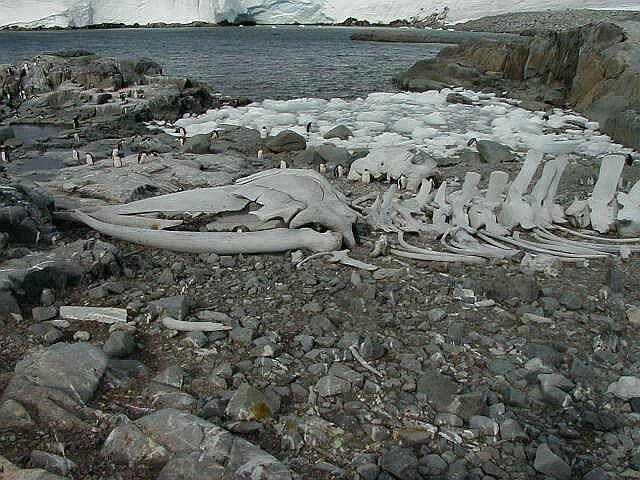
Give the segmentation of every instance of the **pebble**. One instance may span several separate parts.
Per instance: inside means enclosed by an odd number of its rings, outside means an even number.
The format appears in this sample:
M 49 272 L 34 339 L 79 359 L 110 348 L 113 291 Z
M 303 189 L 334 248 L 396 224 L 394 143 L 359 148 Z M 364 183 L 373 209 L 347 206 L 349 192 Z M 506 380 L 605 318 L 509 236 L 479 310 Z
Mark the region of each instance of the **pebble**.
M 117 331 L 112 333 L 106 341 L 103 347 L 103 351 L 110 357 L 115 358 L 122 358 L 128 356 L 133 353 L 136 347 L 136 343 L 129 333 L 122 331 Z
M 537 448 L 534 463 L 534 468 L 539 472 L 559 480 L 569 480 L 571 477 L 571 467 L 563 460 L 552 451 L 546 443 L 543 443 Z

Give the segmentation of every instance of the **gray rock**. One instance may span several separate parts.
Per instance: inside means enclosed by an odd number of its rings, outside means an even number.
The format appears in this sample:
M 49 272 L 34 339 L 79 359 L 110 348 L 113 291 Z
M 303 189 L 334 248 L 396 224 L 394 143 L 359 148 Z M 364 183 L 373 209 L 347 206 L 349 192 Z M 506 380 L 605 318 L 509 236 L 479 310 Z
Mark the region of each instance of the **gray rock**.
M 205 346 L 209 343 L 209 339 L 207 335 L 202 332 L 189 332 L 185 335 L 184 342 L 186 344 L 197 348 L 201 348 Z
M 206 154 L 210 153 L 211 141 L 211 134 L 197 134 L 187 139 L 183 148 L 186 153 L 201 154 Z
M 19 403 L 11 399 L 8 399 L 0 404 L 0 425 L 9 429 L 29 429 L 36 426 L 36 425 L 26 409 Z
M 535 278 L 524 275 L 516 275 L 512 277 L 504 275 L 496 274 L 494 280 L 489 282 L 487 293 L 488 297 L 499 302 L 503 302 L 512 299 L 516 299 L 523 303 L 533 303 L 539 296 L 539 288 Z
M 571 467 L 562 459 L 553 452 L 545 442 L 537 448 L 534 463 L 534 468 L 539 472 L 557 479 L 560 480 L 569 480 L 571 477 Z
M 51 306 L 55 301 L 55 295 L 53 291 L 50 289 L 46 288 L 42 290 L 42 291 L 40 299 L 42 305 L 45 306 Z
M 351 155 L 348 149 L 339 147 L 332 144 L 323 144 L 318 146 L 314 147 L 315 152 L 320 161 L 330 165 L 342 165 L 346 167 L 350 165 L 351 161 Z
M 0 314 L 8 314 L 12 313 L 16 314 L 20 314 L 21 310 L 17 300 L 15 298 L 10 292 L 4 290 L 0 290 Z
M 34 307 L 32 310 L 32 315 L 33 321 L 37 323 L 44 321 L 49 320 L 56 317 L 58 313 L 58 309 L 54 305 L 49 307 Z
M 240 344 L 245 345 L 251 345 L 255 331 L 250 328 L 238 327 L 232 329 L 229 333 L 229 338 L 233 341 Z
M 342 140 L 347 140 L 351 137 L 353 137 L 353 132 L 347 127 L 343 125 L 338 125 L 327 132 L 324 136 L 325 140 L 326 139 L 338 138 Z
M 399 479 L 408 480 L 418 480 L 420 477 L 418 473 L 418 461 L 412 449 L 408 448 L 398 448 L 387 452 L 381 457 L 380 464 L 381 468 Z
M 597 467 L 599 468 L 595 468 L 586 474 L 582 477 L 582 480 L 610 480 L 610 476 L 608 475 L 606 471 L 601 468 Z
M 507 147 L 499 143 L 487 140 L 479 140 L 476 145 L 482 161 L 486 163 L 490 163 L 494 164 L 498 163 L 514 161 L 516 159 L 516 155 Z
M 93 411 L 84 405 L 92 397 L 107 367 L 107 357 L 101 350 L 91 344 L 83 343 L 68 344 L 59 343 L 50 347 L 33 351 L 16 365 L 14 375 L 7 386 L 3 396 L 3 400 L 12 399 L 26 407 L 34 413 L 42 425 L 65 431 L 75 428 L 87 428 L 82 419 L 93 414 Z
M 428 311 L 427 315 L 429 319 L 429 320 L 433 322 L 437 322 L 442 320 L 447 316 L 447 312 L 445 310 L 437 308 L 435 308 Z
M 446 100 L 448 103 L 459 104 L 472 105 L 474 101 L 470 98 L 462 94 L 456 92 L 452 92 L 447 95 Z
M 449 404 L 446 409 L 449 413 L 452 413 L 462 418 L 467 421 L 469 421 L 471 417 L 482 411 L 486 407 L 485 396 L 482 392 L 472 392 L 459 395 L 455 395 L 453 399 Z
M 581 297 L 575 293 L 567 291 L 562 294 L 559 299 L 559 303 L 563 306 L 569 310 L 578 310 L 582 308 L 583 303 Z
M 141 462 L 161 462 L 166 461 L 169 456 L 169 452 L 161 445 L 143 433 L 138 426 L 132 423 L 128 422 L 117 427 L 110 433 L 105 441 L 101 451 L 101 455 L 118 464 L 130 465 Z
M 347 381 L 343 379 L 333 376 L 324 376 L 316 383 L 315 388 L 316 392 L 323 397 L 327 397 L 331 396 L 338 395 L 349 392 L 351 388 L 351 384 Z
M 516 420 L 509 418 L 507 418 L 500 423 L 500 436 L 502 440 L 510 441 L 514 442 L 523 441 L 527 441 L 528 438 L 520 424 Z
M 219 259 L 219 263 L 221 267 L 230 268 L 234 267 L 236 263 L 235 257 L 231 256 L 220 256 Z
M 39 450 L 34 450 L 31 452 L 30 459 L 31 465 L 35 467 L 41 468 L 51 473 L 62 475 L 64 476 L 68 474 L 78 466 L 72 461 L 64 457 Z
M 458 384 L 454 381 L 446 377 L 435 371 L 430 371 L 419 377 L 417 381 L 417 392 L 425 395 L 428 400 L 434 402 L 437 410 L 443 410 L 446 406 L 450 404 L 458 390 Z
M 496 421 L 488 417 L 479 415 L 475 415 L 470 418 L 469 423 L 471 428 L 478 431 L 481 435 L 486 436 L 497 436 L 499 431 L 499 426 Z
M 266 146 L 271 152 L 278 153 L 302 150 L 306 149 L 306 143 L 305 138 L 293 131 L 289 130 L 286 130 L 281 132 L 267 142 Z
M 5 141 L 15 137 L 14 129 L 10 126 L 0 126 L 0 144 L 3 144 Z
M 233 419 L 240 420 L 253 420 L 264 421 L 272 418 L 275 412 L 274 406 L 263 392 L 248 384 L 243 384 L 238 388 L 229 402 L 225 411 L 227 416 Z
M 42 336 L 43 343 L 48 345 L 52 345 L 60 341 L 64 338 L 64 334 L 56 328 L 52 327 L 47 329 L 46 333 Z
M 344 364 L 335 362 L 331 367 L 328 372 L 329 375 L 344 379 L 351 383 L 353 385 L 361 389 L 364 382 L 364 375 L 350 368 Z
M 122 331 L 114 331 L 106 341 L 103 347 L 103 351 L 110 357 L 115 358 L 122 358 L 128 356 L 133 353 L 136 347 L 136 343 L 129 333 Z
M 361 355 L 365 360 L 369 361 L 381 359 L 386 353 L 386 349 L 383 343 L 371 337 L 367 337 L 360 343 L 359 347 L 359 351 Z
M 629 401 L 631 408 L 634 413 L 640 413 L 640 397 L 633 397 L 629 399 Z
M 439 475 L 443 473 L 447 470 L 448 466 L 447 462 L 439 455 L 435 454 L 428 454 L 419 459 L 419 469 L 420 473 L 424 476 L 432 476 Z
M 158 476 L 156 480 L 173 480 L 177 479 L 184 480 L 223 480 L 227 479 L 226 470 L 215 458 L 201 458 L 200 452 L 186 452 L 174 455 L 166 464 Z
M 151 310 L 160 315 L 163 314 L 179 320 L 184 320 L 189 312 L 189 302 L 187 297 L 182 295 L 167 297 L 150 302 Z
M 380 469 L 377 464 L 373 463 L 364 463 L 357 466 L 356 470 L 359 476 L 364 480 L 376 480 L 380 472 Z
M 552 386 L 560 389 L 564 391 L 569 391 L 575 387 L 574 383 L 563 375 L 562 374 L 548 373 L 538 374 L 538 380 L 543 387 Z

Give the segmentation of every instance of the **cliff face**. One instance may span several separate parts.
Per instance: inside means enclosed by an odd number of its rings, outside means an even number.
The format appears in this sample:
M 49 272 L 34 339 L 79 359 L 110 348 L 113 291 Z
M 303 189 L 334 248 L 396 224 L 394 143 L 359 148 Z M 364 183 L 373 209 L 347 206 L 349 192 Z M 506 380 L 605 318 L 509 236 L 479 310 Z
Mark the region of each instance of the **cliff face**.
M 419 62 L 394 80 L 402 88 L 417 91 L 451 85 L 462 85 L 470 88 L 508 91 L 510 96 L 527 100 L 532 107 L 543 108 L 545 104 L 557 106 L 570 106 L 599 122 L 603 130 L 619 142 L 640 150 L 640 22 L 622 22 L 618 24 L 602 23 L 563 32 L 547 32 L 534 36 L 527 43 L 489 42 L 465 44 L 445 49 L 436 59 Z

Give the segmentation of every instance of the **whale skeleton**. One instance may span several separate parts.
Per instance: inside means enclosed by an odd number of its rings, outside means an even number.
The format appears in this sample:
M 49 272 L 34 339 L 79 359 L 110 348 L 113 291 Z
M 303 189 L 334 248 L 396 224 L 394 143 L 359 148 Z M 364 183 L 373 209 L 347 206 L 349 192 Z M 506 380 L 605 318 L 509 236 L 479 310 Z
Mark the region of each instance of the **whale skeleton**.
M 385 162 L 379 154 L 371 154 L 358 168 L 376 167 L 375 175 L 381 177 L 383 169 L 399 168 L 412 181 L 411 190 L 401 190 L 395 182 L 381 194 L 363 196 L 351 202 L 318 171 L 302 169 L 272 169 L 239 179 L 232 185 L 197 189 L 149 198 L 130 203 L 71 212 L 72 217 L 104 234 L 148 246 L 184 252 L 229 254 L 246 253 L 269 253 L 300 249 L 334 253 L 322 257 L 371 271 L 372 265 L 349 260 L 346 252 L 357 245 L 352 229 L 358 220 L 365 220 L 371 229 L 387 235 L 374 249 L 373 258 L 387 254 L 424 261 L 476 263 L 512 258 L 521 255 L 570 262 L 604 258 L 619 254 L 625 257 L 640 250 L 640 180 L 627 192 L 616 192 L 625 162 L 625 156 L 613 154 L 603 157 L 597 182 L 588 198 L 576 200 L 566 209 L 556 202 L 556 194 L 569 159 L 564 155 L 545 161 L 543 152 L 529 151 L 517 176 L 510 184 L 508 173 L 499 170 L 490 173 L 486 190 L 479 189 L 481 175 L 468 171 L 460 188 L 444 180 L 437 189 L 427 175 L 431 165 L 414 161 L 414 153 L 399 155 L 397 162 Z M 437 247 L 409 243 L 409 235 L 438 240 Z M 198 231 L 183 231 L 187 223 L 202 216 L 206 222 Z M 615 230 L 634 238 L 619 238 L 603 236 Z M 355 170 L 349 177 L 356 181 L 361 175 Z M 417 174 L 410 171 L 412 165 L 418 169 Z M 539 179 L 532 183 L 541 168 Z

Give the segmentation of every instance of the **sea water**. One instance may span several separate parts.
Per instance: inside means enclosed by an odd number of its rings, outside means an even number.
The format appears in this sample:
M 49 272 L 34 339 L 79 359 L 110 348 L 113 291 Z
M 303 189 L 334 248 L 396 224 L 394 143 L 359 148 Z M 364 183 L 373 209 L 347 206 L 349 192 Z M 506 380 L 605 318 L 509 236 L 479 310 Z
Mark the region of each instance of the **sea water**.
M 205 81 L 224 94 L 236 96 L 244 96 L 257 101 L 268 99 L 290 99 L 299 97 L 338 98 L 352 98 L 361 97 L 373 92 L 391 92 L 396 90 L 391 81 L 393 75 L 406 69 L 419 60 L 435 56 L 445 46 L 435 44 L 380 43 L 352 41 L 349 36 L 362 29 L 341 27 L 287 26 L 239 27 L 87 30 L 39 31 L 0 31 L 0 63 L 17 63 L 42 53 L 78 49 L 116 57 L 145 57 L 157 61 L 168 75 L 187 76 Z

